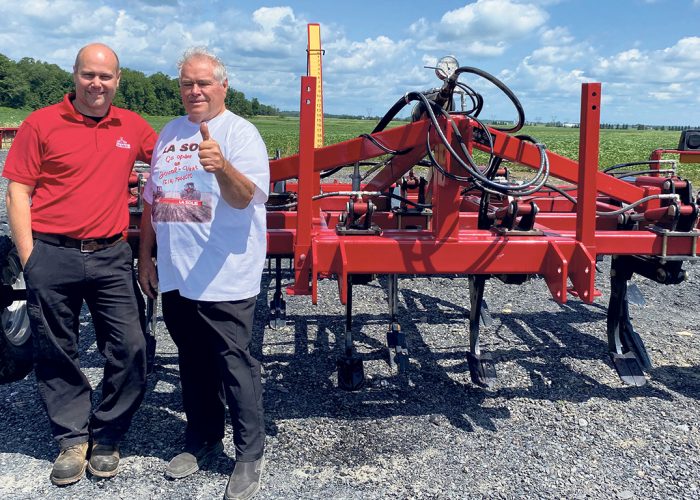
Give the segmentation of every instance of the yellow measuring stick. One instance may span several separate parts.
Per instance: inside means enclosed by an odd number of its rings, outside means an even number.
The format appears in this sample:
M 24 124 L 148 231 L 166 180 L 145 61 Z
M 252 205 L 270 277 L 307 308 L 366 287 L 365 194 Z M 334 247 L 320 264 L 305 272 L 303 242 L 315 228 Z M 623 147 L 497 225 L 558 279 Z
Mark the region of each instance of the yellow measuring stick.
M 316 77 L 317 84 L 316 89 L 315 131 L 314 147 L 323 147 L 324 143 L 323 116 L 322 65 L 322 56 L 323 52 L 321 47 L 320 30 L 320 25 L 316 23 L 312 23 L 308 25 L 308 46 L 307 51 L 308 55 L 307 64 L 307 76 L 311 76 Z

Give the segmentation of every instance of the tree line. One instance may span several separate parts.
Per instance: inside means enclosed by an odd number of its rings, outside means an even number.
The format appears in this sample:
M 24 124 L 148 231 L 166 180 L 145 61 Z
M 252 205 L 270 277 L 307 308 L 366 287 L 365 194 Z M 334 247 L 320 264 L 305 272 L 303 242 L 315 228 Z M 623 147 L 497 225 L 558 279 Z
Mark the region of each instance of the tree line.
M 18 109 L 35 110 L 61 101 L 64 95 L 74 89 L 72 74 L 55 65 L 26 57 L 16 62 L 0 53 L 0 106 Z M 181 115 L 185 112 L 181 102 L 177 78 L 172 78 L 160 72 L 147 76 L 142 72 L 121 67 L 121 79 L 119 89 L 114 100 L 115 105 L 143 114 L 169 116 Z M 240 116 L 276 115 L 280 113 L 278 108 L 260 103 L 257 98 L 247 99 L 243 93 L 229 87 L 226 98 L 226 107 Z

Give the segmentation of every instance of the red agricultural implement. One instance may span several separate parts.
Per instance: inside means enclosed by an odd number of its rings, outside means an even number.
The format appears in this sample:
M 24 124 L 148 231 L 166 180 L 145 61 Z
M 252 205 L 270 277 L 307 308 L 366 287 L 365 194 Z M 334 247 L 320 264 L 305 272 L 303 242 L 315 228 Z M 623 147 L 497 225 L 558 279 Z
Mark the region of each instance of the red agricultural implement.
M 387 343 L 390 361 L 400 373 L 408 368 L 408 346 L 398 318 L 398 291 L 400 275 L 454 274 L 468 276 L 470 300 L 468 365 L 473 383 L 488 386 L 497 376 L 493 359 L 480 348 L 480 327 L 490 319 L 482 296 L 490 278 L 517 285 L 534 276 L 543 277 L 554 301 L 564 303 L 572 297 L 590 304 L 598 294 L 594 286 L 597 259 L 611 255 L 611 293 L 607 316 L 607 333 L 611 361 L 624 383 L 641 386 L 652 361 L 629 319 L 629 281 L 634 273 L 668 286 L 685 280 L 684 263 L 698 260 L 698 203 L 690 182 L 677 176 L 675 160 L 700 162 L 700 131 L 684 131 L 678 148 L 653 150 L 649 159 L 599 169 L 601 83 L 582 85 L 579 153 L 577 161 L 551 152 L 534 138 L 518 134 L 525 121 L 522 106 L 506 85 L 481 69 L 458 66 L 454 58 L 443 58 L 434 69 L 443 82 L 439 88 L 421 92 L 409 92 L 399 99 L 371 133 L 341 143 L 319 147 L 320 80 L 309 75 L 301 78 L 299 154 L 271 160 L 271 193 L 268 205 L 268 257 L 275 262 L 275 290 L 270 306 L 270 326 L 284 325 L 286 309 L 282 286 L 282 260 L 292 259 L 293 281 L 285 290 L 288 295 L 309 295 L 316 304 L 319 279 L 337 279 L 340 300 L 346 307 L 344 352 L 338 362 L 338 386 L 351 390 L 361 387 L 364 380 L 362 361 L 354 349 L 352 326 L 352 288 L 384 274 L 388 279 L 388 314 Z M 491 126 L 480 119 L 485 99 L 462 80 L 477 77 L 497 87 L 514 105 L 518 118 L 511 127 Z M 411 123 L 386 128 L 407 104 L 413 106 Z M 12 305 L 18 285 L 5 279 L 4 305 Z M 344 167 L 352 172 L 349 184 L 326 180 Z M 309 47 L 309 67 L 320 66 L 320 43 Z M 471 105 L 456 110 L 457 94 Z M 147 303 L 148 318 L 153 318 L 153 302 Z M 131 228 L 132 243 L 138 238 L 138 229 Z M 7 275 L 19 279 L 16 267 Z M 134 222 L 140 213 L 135 199 Z
M 496 377 L 492 359 L 479 349 L 484 287 L 491 277 L 516 285 L 537 274 L 543 277 L 555 302 L 565 303 L 571 295 L 590 304 L 596 296 L 594 281 L 598 257 L 612 255 L 611 296 L 608 312 L 608 339 L 611 359 L 623 382 L 636 385 L 645 384 L 644 370 L 651 366 L 649 356 L 629 320 L 627 286 L 634 273 L 664 284 L 677 284 L 685 279 L 684 262 L 697 260 L 698 210 L 690 182 L 677 176 L 672 162 L 661 157 L 680 154 L 682 158 L 700 162 L 700 150 L 687 150 L 685 143 L 698 132 L 686 132 L 678 150 L 655 150 L 649 160 L 598 170 L 601 85 L 596 82 L 582 85 L 579 160 L 575 161 L 553 153 L 531 137 L 514 135 L 523 124 L 520 104 L 500 81 L 480 70 L 461 67 L 445 77 L 442 88 L 429 93 L 407 93 L 370 134 L 322 148 L 314 148 L 315 78 L 302 77 L 299 155 L 271 161 L 271 172 L 275 187 L 268 214 L 268 253 L 272 258 L 293 257 L 294 283 L 286 289 L 288 294 L 309 295 L 316 304 L 319 279 L 332 277 L 338 280 L 340 299 L 346 307 L 345 356 L 338 362 L 340 386 L 351 390 L 362 385 L 362 361 L 354 352 L 352 334 L 352 286 L 377 275 L 388 275 L 389 328 L 387 337 L 389 350 L 400 371 L 406 368 L 407 348 L 398 319 L 398 275 L 460 274 L 470 277 L 469 362 L 472 381 L 486 386 Z M 477 74 L 505 91 L 519 111 L 519 123 L 505 131 L 479 121 L 481 96 L 466 88 L 475 106 L 471 111 L 452 111 L 453 92 L 463 74 Z M 383 128 L 409 101 L 417 101 L 419 120 L 389 129 Z M 321 183 L 322 177 L 346 166 L 354 171 L 352 184 Z M 285 313 L 278 273 L 276 292 L 270 307 L 274 320 Z M 510 176 L 515 165 L 532 169 L 533 174 L 518 181 Z M 478 150 L 488 154 L 486 165 L 476 165 L 473 154 Z M 359 165 L 372 164 L 369 177 Z
M 271 176 L 274 186 L 268 213 L 268 255 L 276 259 L 276 290 L 271 305 L 271 326 L 284 319 L 285 303 L 281 290 L 280 262 L 283 257 L 292 258 L 294 281 L 286 290 L 290 295 L 309 295 L 316 304 L 319 279 L 332 278 L 338 281 L 340 300 L 346 306 L 345 353 L 338 363 L 338 384 L 345 389 L 359 389 L 364 379 L 361 359 L 354 351 L 352 329 L 352 285 L 365 283 L 377 275 L 387 275 L 389 312 L 387 342 L 391 360 L 401 372 L 407 368 L 407 345 L 398 320 L 398 276 L 406 275 L 455 274 L 469 276 L 470 302 L 468 362 L 473 383 L 487 386 L 497 376 L 492 358 L 480 350 L 480 326 L 488 316 L 482 297 L 489 278 L 517 285 L 535 275 L 543 277 L 555 302 L 564 303 L 571 296 L 590 304 L 598 294 L 594 285 L 597 259 L 611 255 L 611 298 L 608 307 L 607 332 L 611 361 L 624 383 L 641 386 L 646 382 L 643 371 L 652 365 L 643 343 L 631 324 L 628 309 L 628 282 L 634 273 L 664 284 L 678 284 L 687 277 L 682 263 L 697 260 L 698 206 L 691 184 L 676 174 L 676 161 L 665 158 L 679 156 L 681 161 L 700 162 L 700 131 L 684 131 L 678 149 L 658 149 L 648 159 L 599 170 L 601 83 L 587 83 L 582 85 L 579 154 L 577 161 L 555 154 L 531 136 L 516 135 L 524 123 L 524 113 L 516 96 L 500 80 L 477 68 L 459 67 L 454 57 L 443 58 L 435 69 L 444 84 L 427 92 L 409 92 L 396 103 L 371 133 L 342 143 L 317 148 L 317 78 L 301 78 L 299 155 L 271 161 Z M 459 80 L 466 75 L 485 79 L 503 92 L 513 104 L 519 117 L 512 127 L 502 128 L 486 125 L 479 119 L 484 97 Z M 415 103 L 411 123 L 389 129 L 385 126 L 409 103 Z M 327 183 L 321 180 L 344 167 L 353 171 L 351 184 Z M 458 91 L 473 104 L 470 109 L 456 111 L 454 101 Z M 530 169 L 532 174 L 519 179 L 511 174 L 515 167 Z M 488 158 L 481 166 L 474 160 L 478 150 Z

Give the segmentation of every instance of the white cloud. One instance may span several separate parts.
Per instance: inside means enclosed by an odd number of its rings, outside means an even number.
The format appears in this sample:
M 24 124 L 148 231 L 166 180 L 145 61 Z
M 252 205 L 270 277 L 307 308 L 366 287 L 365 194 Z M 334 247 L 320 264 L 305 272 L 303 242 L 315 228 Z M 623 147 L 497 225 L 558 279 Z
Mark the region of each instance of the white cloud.
M 603 104 L 622 117 L 652 107 L 658 102 L 692 116 L 699 116 L 690 103 L 698 103 L 697 83 L 700 79 L 700 36 L 687 36 L 666 47 L 654 46 L 653 36 L 637 42 L 620 37 L 623 49 L 613 52 L 599 44 L 594 27 L 587 31 L 591 38 L 578 39 L 573 35 L 575 19 L 556 17 L 568 4 L 560 0 L 464 0 L 460 7 L 447 10 L 437 2 L 407 18 L 401 26 L 392 18 L 360 36 L 351 31 L 364 21 L 341 19 L 323 25 L 325 109 L 338 113 L 382 113 L 407 91 L 426 89 L 440 84 L 431 70 L 424 69 L 445 54 L 454 54 L 463 65 L 480 67 L 504 80 L 522 100 L 528 116 L 557 116 L 564 121 L 577 121 L 580 84 L 593 79 L 604 82 Z M 150 74 L 158 70 L 174 76 L 176 60 L 187 46 L 205 45 L 220 55 L 229 66 L 231 86 L 264 103 L 291 110 L 298 107 L 299 77 L 306 72 L 306 14 L 293 3 L 266 4 L 247 12 L 239 2 L 200 2 L 193 6 L 183 0 L 25 0 L 14 5 L 12 16 L 0 16 L 0 52 L 14 59 L 29 57 L 55 63 L 70 71 L 77 49 L 91 41 L 105 41 L 117 51 L 124 66 Z M 489 102 L 483 118 L 509 117 L 513 109 L 494 87 L 464 74 L 465 83 L 481 88 Z M 646 6 L 635 0 L 635 9 L 659 8 Z M 694 13 L 700 5 L 700 0 L 693 0 Z M 556 10 L 548 11 L 552 5 L 562 3 Z
M 445 53 L 454 51 L 455 45 L 459 46 L 460 52 L 467 56 L 492 57 L 503 55 L 513 42 L 525 39 L 534 34 L 548 19 L 548 13 L 534 3 L 522 3 L 509 0 L 478 0 L 460 8 L 445 12 L 437 23 L 433 23 L 421 18 L 409 26 L 409 31 L 414 37 L 415 45 L 427 50 Z
M 680 39 L 674 46 L 665 49 L 661 51 L 665 59 L 674 61 L 682 64 L 686 66 L 694 66 L 700 63 L 700 37 L 688 37 Z
M 651 50 L 646 50 L 639 46 L 608 55 L 600 53 L 606 47 L 595 47 L 583 42 L 578 42 L 564 30 L 546 28 L 541 33 L 542 45 L 526 56 L 514 71 L 505 72 L 501 75 L 522 100 L 528 116 L 556 116 L 565 120 L 576 120 L 581 84 L 587 81 L 601 81 L 603 86 L 602 120 L 612 122 L 634 122 L 659 123 L 668 122 L 668 116 L 677 115 L 676 123 L 687 123 L 697 114 L 689 104 L 697 100 L 697 83 L 700 79 L 700 37 L 684 37 L 670 47 Z
M 593 80 L 586 76 L 583 70 L 578 68 L 566 69 L 559 66 L 540 64 L 534 64 L 531 57 L 526 57 L 518 68 L 516 73 L 517 77 L 525 77 L 525 82 L 519 81 L 519 85 L 524 84 L 537 92 L 553 92 L 569 94 L 575 94 L 580 92 L 581 84 Z
M 442 17 L 440 23 L 441 34 L 450 40 L 464 39 L 466 37 L 476 37 L 487 40 L 510 40 L 527 36 L 546 22 L 548 14 L 537 5 L 517 3 L 509 0 L 478 0 L 474 3 L 468 4 L 461 8 L 446 12 Z
M 585 44 L 578 44 L 567 46 L 544 46 L 534 50 L 530 57 L 531 64 L 540 64 L 551 65 L 555 64 L 564 66 L 574 62 L 579 62 L 593 56 L 594 52 L 592 48 Z
M 72 12 L 79 10 L 75 8 L 80 7 L 80 3 L 72 0 L 57 0 L 53 2 L 46 0 L 27 0 L 20 2 L 15 6 L 15 14 L 23 15 L 31 18 L 45 20 L 53 20 L 59 17 L 65 18 L 70 16 Z
M 574 41 L 574 37 L 569 32 L 567 28 L 558 26 L 553 28 L 543 28 L 540 32 L 540 42 L 546 46 L 556 46 L 572 44 Z
M 106 29 L 109 33 L 113 28 L 114 21 L 118 16 L 117 12 L 107 6 L 103 6 L 96 9 L 90 9 L 73 12 L 66 23 L 58 27 L 57 33 L 67 35 L 73 37 L 82 35 L 86 33 L 94 33 L 98 30 Z
M 258 53 L 284 55 L 289 55 L 300 46 L 306 46 L 306 26 L 308 22 L 304 19 L 297 18 L 290 7 L 261 7 L 251 14 L 254 26 L 248 29 L 240 29 L 232 30 L 233 47 L 237 53 L 244 53 L 251 54 Z
M 422 17 L 416 21 L 409 26 L 409 33 L 413 36 L 418 38 L 422 38 L 428 36 L 431 28 L 429 21 Z
M 263 30 L 270 31 L 282 25 L 285 21 L 293 23 L 295 22 L 295 18 L 293 10 L 289 7 L 261 7 L 253 13 L 253 21 L 260 26 Z
M 688 87 L 679 83 L 673 83 L 665 86 L 662 86 L 650 91 L 649 94 L 654 98 L 667 101 L 682 98 L 684 99 L 692 95 Z
M 636 48 L 623 51 L 608 57 L 599 57 L 597 66 L 593 70 L 594 74 L 604 79 L 609 78 L 624 81 L 634 81 L 645 80 L 651 83 L 659 82 L 663 83 L 686 82 L 697 81 L 700 77 L 700 37 L 688 37 L 680 39 L 674 46 L 658 50 L 644 51 Z
M 380 36 L 376 38 L 368 38 L 360 42 L 354 42 L 343 39 L 328 43 L 326 47 L 328 54 L 327 63 L 332 66 L 334 71 L 343 72 L 372 69 L 381 67 L 386 68 L 407 48 L 407 41 L 401 41 L 397 42 L 386 36 Z M 381 74 L 385 74 L 382 69 Z

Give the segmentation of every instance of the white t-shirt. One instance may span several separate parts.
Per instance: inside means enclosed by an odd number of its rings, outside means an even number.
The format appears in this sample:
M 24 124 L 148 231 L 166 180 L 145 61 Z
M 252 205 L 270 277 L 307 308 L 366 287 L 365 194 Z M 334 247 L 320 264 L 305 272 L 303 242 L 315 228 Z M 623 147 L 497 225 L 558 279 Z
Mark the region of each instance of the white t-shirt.
M 264 205 L 269 192 L 269 168 L 267 150 L 256 128 L 248 121 L 227 110 L 207 123 L 211 138 L 217 141 L 225 158 L 257 187 L 250 205 L 243 209 L 235 209 L 221 198 L 219 187 L 214 174 L 205 171 L 199 163 L 198 148 L 202 140 L 199 124 L 190 122 L 187 116 L 177 118 L 166 125 L 161 132 L 153 153 L 150 176 L 145 186 L 144 199 L 152 205 L 152 224 L 156 234 L 159 288 L 162 292 L 178 290 L 182 296 L 195 300 L 210 301 L 241 300 L 258 295 L 266 254 L 266 210 Z

